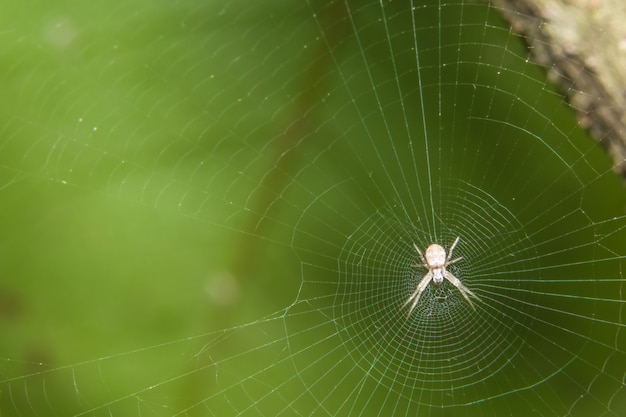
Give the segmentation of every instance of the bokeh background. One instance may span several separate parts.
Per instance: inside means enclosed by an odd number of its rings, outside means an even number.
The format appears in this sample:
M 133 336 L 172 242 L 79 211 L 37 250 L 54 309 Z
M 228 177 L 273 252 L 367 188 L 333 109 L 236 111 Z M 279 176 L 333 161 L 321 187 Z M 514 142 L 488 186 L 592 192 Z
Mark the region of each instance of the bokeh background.
M 7 1 L 0 15 L 0 415 L 460 415 L 622 415 L 626 409 L 624 309 L 625 193 L 602 148 L 579 127 L 575 112 L 547 80 L 544 69 L 533 64 L 523 42 L 488 4 L 469 2 L 190 1 L 68 2 Z M 484 300 L 474 313 L 451 287 L 429 289 L 412 319 L 399 309 L 424 271 L 416 274 L 413 241 L 423 248 L 435 241 L 447 247 L 461 235 L 454 273 Z

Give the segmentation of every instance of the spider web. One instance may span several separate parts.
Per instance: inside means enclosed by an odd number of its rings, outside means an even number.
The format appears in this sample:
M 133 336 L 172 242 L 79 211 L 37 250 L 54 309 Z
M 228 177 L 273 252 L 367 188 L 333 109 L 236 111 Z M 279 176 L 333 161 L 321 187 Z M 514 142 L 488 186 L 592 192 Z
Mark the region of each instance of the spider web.
M 619 416 L 626 410 L 625 215 L 626 196 L 606 154 L 578 126 L 574 110 L 552 86 L 493 6 L 469 1 L 441 2 L 266 1 L 257 3 L 231 0 L 218 2 L 11 3 L 2 14 L 0 83 L 5 96 L 0 112 L 0 194 L 3 203 L 0 302 L 0 414 L 12 416 L 303 415 L 408 415 Z M 415 249 L 438 243 L 447 248 L 459 237 L 454 256 L 463 256 L 448 269 L 479 297 L 475 312 L 452 284 L 429 285 L 410 317 L 402 307 L 425 273 Z

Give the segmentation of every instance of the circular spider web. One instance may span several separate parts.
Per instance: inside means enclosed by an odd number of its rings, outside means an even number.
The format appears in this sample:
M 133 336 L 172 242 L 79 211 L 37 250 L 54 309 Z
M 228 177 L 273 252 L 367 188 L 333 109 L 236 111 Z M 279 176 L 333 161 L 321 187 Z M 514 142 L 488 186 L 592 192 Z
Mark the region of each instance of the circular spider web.
M 415 216 L 407 216 L 403 209 L 388 209 L 364 218 L 346 237 L 337 260 L 336 277 L 326 282 L 304 282 L 297 302 L 285 317 L 287 339 L 299 379 L 307 386 L 307 393 L 321 403 L 337 407 L 336 412 L 345 412 L 348 407 L 363 410 L 381 402 L 396 405 L 407 401 L 408 407 L 451 407 L 471 404 L 529 389 L 563 371 L 577 356 L 581 344 L 553 346 L 544 333 L 534 331 L 538 324 L 536 282 L 542 281 L 542 270 L 533 244 L 516 218 L 491 196 L 463 182 L 456 182 L 451 186 L 442 188 L 437 228 Z M 446 242 L 448 247 L 459 234 L 457 230 L 465 231 L 454 252 L 463 259 L 448 269 L 481 298 L 474 312 L 454 286 L 447 283 L 427 288 L 411 316 L 401 307 L 412 292 L 424 273 L 412 266 L 420 259 L 412 246 L 412 241 L 425 248 L 430 242 Z M 304 330 L 297 325 L 301 315 L 316 317 L 319 324 Z M 363 387 L 371 385 L 378 396 L 363 396 Z M 305 227 L 301 225 L 295 230 L 304 231 Z
M 516 291 L 520 286 L 518 268 L 531 269 L 532 259 L 521 254 L 528 245 L 520 224 L 503 208 L 476 193 L 461 196 L 461 187 L 454 187 L 454 197 L 442 212 L 448 215 L 437 219 L 443 231 L 432 236 L 424 232 L 424 225 L 414 222 L 402 224 L 381 214 L 360 227 L 346 244 L 339 263 L 340 268 L 334 317 L 345 346 L 353 350 L 350 354 L 357 363 L 364 360 L 377 363 L 378 372 L 391 384 L 399 379 L 408 385 L 430 391 L 457 391 L 488 380 L 494 384 L 494 391 L 509 388 L 497 376 L 508 373 L 505 366 L 515 366 L 515 358 L 529 335 L 524 325 L 533 312 L 527 296 L 517 296 Z M 455 254 L 463 257 L 462 261 L 449 266 L 448 270 L 474 291 L 497 303 L 495 308 L 501 316 L 497 322 L 480 318 L 481 314 L 494 314 L 487 303 L 477 302 L 480 313 L 475 314 L 456 288 L 450 284 L 436 286 L 431 284 L 422 295 L 411 316 L 407 317 L 407 309 L 397 308 L 401 304 L 388 302 L 396 297 L 400 302 L 412 293 L 426 270 L 411 266 L 421 262 L 409 242 L 414 241 L 423 249 L 433 242 L 452 242 L 457 228 L 465 233 L 455 248 Z M 481 278 L 489 279 L 494 277 L 501 279 L 495 290 L 489 281 L 481 288 Z M 479 212 L 470 210 L 471 206 L 481 210 L 486 223 L 463 221 L 478 218 Z M 503 300 L 515 300 L 515 305 L 508 304 Z M 481 205 L 471 205 L 471 198 Z M 463 201 L 463 205 L 454 206 L 457 201 Z M 375 362 L 369 355 L 379 356 Z

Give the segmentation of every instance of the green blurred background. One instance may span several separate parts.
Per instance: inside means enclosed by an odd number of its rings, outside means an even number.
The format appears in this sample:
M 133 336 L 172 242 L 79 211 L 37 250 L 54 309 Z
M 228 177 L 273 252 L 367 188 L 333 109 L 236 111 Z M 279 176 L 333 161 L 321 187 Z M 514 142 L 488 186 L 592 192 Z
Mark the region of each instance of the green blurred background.
M 597 411 L 616 416 L 624 403 L 620 377 L 625 348 L 623 326 L 624 192 L 603 151 L 579 128 L 573 110 L 546 81 L 543 70 L 528 62 L 525 47 L 491 7 L 478 3 L 422 4 L 412 10 L 405 4 L 269 1 L 254 3 L 236 0 L 201 2 L 5 2 L 0 13 L 0 223 L 0 415 L 390 415 L 477 415 L 488 414 L 589 415 Z M 407 297 L 398 285 L 412 260 L 410 239 L 452 238 L 465 230 L 466 258 L 475 260 L 472 277 L 487 305 L 476 328 L 514 342 L 513 365 L 491 380 L 466 367 L 456 396 L 436 377 L 414 376 L 403 355 L 413 347 L 404 314 L 395 307 Z M 376 249 L 381 259 L 364 261 L 356 255 L 362 248 Z M 397 331 L 372 342 L 382 320 Z M 509 211 L 507 234 L 495 226 L 495 216 Z M 375 234 L 371 242 L 350 249 L 350 242 Z M 405 225 L 380 226 L 379 214 Z M 432 345 L 442 349 L 450 336 L 444 333 Z M 545 359 L 550 372 L 533 374 Z M 553 325 L 567 329 L 552 340 Z M 487 352 L 485 345 L 473 341 L 477 353 Z M 438 219 L 427 208 L 449 213 Z M 495 343 L 488 352 L 509 351 Z M 456 311 L 445 324 L 462 318 Z M 590 406 L 576 398 L 591 397 Z

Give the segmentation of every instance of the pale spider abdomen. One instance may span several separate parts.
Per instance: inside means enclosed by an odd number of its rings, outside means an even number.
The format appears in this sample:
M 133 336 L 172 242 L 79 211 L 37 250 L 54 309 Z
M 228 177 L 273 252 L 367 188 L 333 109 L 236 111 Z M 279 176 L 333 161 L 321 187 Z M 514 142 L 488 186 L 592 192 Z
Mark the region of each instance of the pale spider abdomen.
M 425 256 L 425 261 L 429 268 L 436 268 L 443 267 L 446 262 L 446 253 L 443 247 L 437 244 L 432 244 L 426 249 Z

